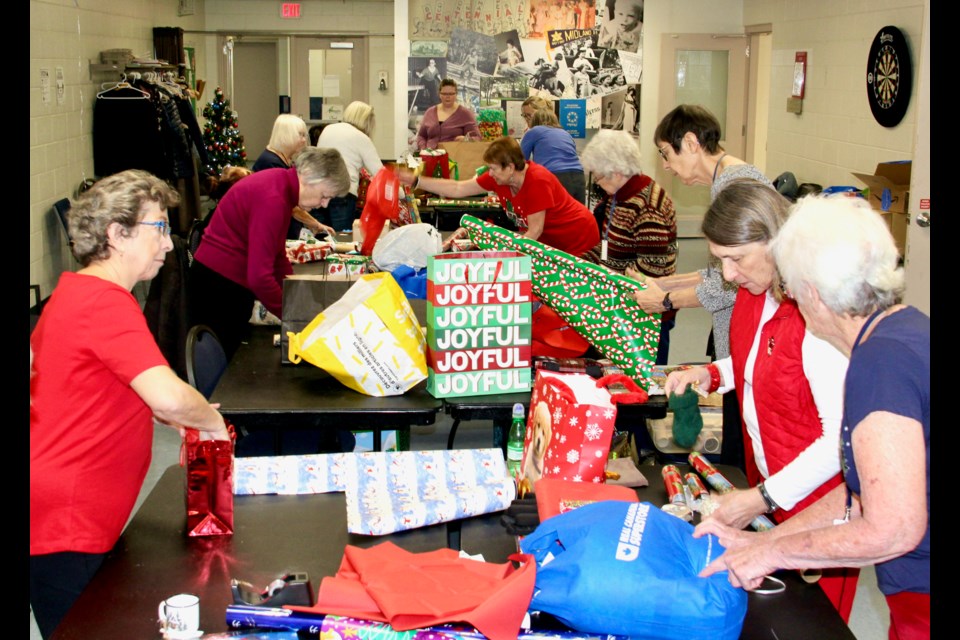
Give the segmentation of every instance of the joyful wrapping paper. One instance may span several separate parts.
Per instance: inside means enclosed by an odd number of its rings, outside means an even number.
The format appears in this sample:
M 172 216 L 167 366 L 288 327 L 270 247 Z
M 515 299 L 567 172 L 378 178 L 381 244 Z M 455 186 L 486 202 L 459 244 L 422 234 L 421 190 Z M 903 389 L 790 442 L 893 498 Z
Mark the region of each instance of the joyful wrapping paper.
M 482 249 L 521 252 L 531 257 L 533 273 L 533 293 L 558 314 L 582 336 L 646 390 L 649 386 L 659 344 L 660 314 L 646 314 L 629 294 L 643 289 L 643 285 L 632 279 L 482 220 L 465 214 L 460 223 L 469 233 L 473 242 Z
M 516 495 L 515 483 L 507 474 L 502 451 L 498 448 L 485 449 L 396 452 L 375 452 L 355 454 L 345 459 L 347 483 L 346 493 L 347 527 L 350 533 L 380 535 L 507 509 Z

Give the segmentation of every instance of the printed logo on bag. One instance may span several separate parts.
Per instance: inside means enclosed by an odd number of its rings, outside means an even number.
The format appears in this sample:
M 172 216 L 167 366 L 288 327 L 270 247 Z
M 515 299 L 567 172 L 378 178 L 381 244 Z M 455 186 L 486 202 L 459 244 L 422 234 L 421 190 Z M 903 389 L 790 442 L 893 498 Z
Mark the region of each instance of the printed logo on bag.
M 638 558 L 649 511 L 649 503 L 638 503 L 631 505 L 626 514 L 617 547 L 615 556 L 617 560 L 632 562 Z

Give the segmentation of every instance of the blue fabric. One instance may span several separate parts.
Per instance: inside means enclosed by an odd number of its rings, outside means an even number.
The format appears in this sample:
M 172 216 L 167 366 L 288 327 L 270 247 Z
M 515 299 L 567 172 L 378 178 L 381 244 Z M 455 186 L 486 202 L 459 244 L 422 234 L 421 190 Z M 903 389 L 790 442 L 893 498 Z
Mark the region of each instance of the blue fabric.
M 929 515 L 930 503 L 930 318 L 913 307 L 908 307 L 885 318 L 877 324 L 869 338 L 852 350 L 845 383 L 844 414 L 841 432 L 843 461 L 846 482 L 853 493 L 861 494 L 861 483 L 854 455 L 852 440 L 857 427 L 870 413 L 882 411 L 917 420 L 922 425 L 926 451 L 926 496 Z M 876 565 L 878 588 L 886 595 L 907 591 L 921 593 L 930 593 L 930 528 L 928 515 L 927 528 L 923 539 L 914 550 L 900 557 Z
M 404 293 L 408 299 L 426 299 L 427 285 L 427 269 L 425 268 L 418 270 L 405 265 L 400 265 L 391 272 L 394 278 L 400 286 Z
M 523 155 L 526 160 L 533 160 L 553 173 L 576 171 L 583 172 L 583 168 L 578 156 L 575 142 L 571 135 L 563 129 L 543 125 L 539 125 L 532 128 L 526 132 L 521 140 L 520 144 Z
M 694 540 L 692 525 L 647 503 L 604 501 L 587 504 L 543 521 L 534 532 L 521 540 L 521 552 L 534 555 L 537 564 L 536 583 L 529 610 L 549 613 L 580 632 L 625 635 L 652 640 L 734 640 L 739 637 L 747 609 L 747 595 L 744 590 L 731 586 L 725 571 L 703 579 L 696 575 L 709 563 L 725 551 L 712 534 Z

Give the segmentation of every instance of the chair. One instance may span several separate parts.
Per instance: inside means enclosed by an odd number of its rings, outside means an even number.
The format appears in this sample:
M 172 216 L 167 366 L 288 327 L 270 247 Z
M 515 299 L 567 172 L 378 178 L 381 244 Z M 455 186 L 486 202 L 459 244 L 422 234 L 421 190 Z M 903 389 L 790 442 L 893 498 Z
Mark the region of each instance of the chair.
M 73 242 L 71 236 L 70 238 L 67 216 L 71 206 L 70 200 L 66 198 L 62 198 L 53 204 L 53 208 L 56 212 L 64 229 L 69 245 L 72 246 Z
M 188 331 L 185 348 L 188 383 L 195 388 L 206 398 L 210 398 L 217 384 L 227 365 L 226 355 L 218 338 L 211 328 L 205 325 L 195 325 Z

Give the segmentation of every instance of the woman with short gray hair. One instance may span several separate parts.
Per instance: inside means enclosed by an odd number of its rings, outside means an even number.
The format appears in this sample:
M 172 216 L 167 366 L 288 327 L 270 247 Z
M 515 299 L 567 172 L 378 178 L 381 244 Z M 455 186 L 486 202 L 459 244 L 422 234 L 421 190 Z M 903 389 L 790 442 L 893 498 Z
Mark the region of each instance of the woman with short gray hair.
M 332 198 L 346 194 L 350 185 L 349 171 L 337 149 L 308 147 L 298 154 L 291 168 L 257 172 L 238 181 L 220 200 L 200 242 L 190 269 L 189 293 L 191 324 L 205 324 L 211 327 L 220 339 L 229 359 L 246 335 L 254 301 L 258 300 L 273 314 L 282 319 L 282 280 L 293 272 L 286 255 L 286 237 L 294 206 L 308 210 L 327 205 Z
M 930 317 L 916 309 L 899 303 L 904 289 L 904 275 L 893 239 L 882 219 L 860 198 L 809 196 L 800 200 L 770 246 L 781 274 L 785 294 L 793 298 L 806 321 L 806 328 L 850 358 L 844 385 L 844 411 L 839 445 L 845 481 L 789 522 L 761 534 L 736 531 L 712 519 L 698 526 L 694 535 L 717 534 L 726 550 L 702 575 L 728 569 L 731 584 L 753 590 L 765 576 L 776 570 L 876 565 L 877 584 L 890 609 L 890 638 L 930 638 Z

